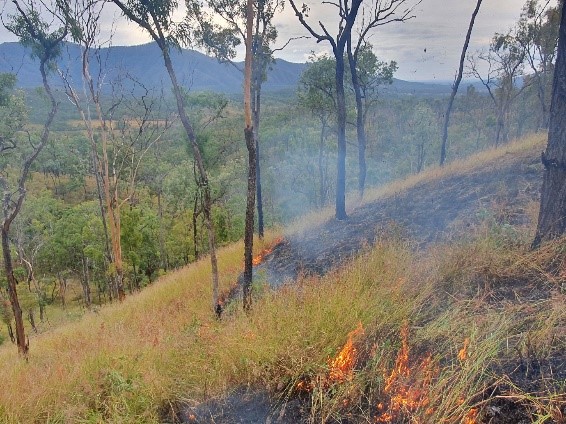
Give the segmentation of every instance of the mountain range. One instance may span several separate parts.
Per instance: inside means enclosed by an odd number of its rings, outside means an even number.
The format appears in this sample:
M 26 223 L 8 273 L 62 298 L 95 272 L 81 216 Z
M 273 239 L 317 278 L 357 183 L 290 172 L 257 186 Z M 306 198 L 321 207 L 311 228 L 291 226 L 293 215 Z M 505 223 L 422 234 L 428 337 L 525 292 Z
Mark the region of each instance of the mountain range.
M 110 81 L 114 81 L 120 77 L 126 86 L 135 86 L 132 80 L 140 81 L 146 88 L 170 87 L 170 82 L 163 63 L 160 50 L 155 43 L 133 46 L 114 46 L 101 49 L 98 56 L 100 60 L 91 60 L 92 76 L 100 75 L 98 63 L 102 63 L 104 71 L 103 76 L 110 90 Z M 232 64 L 220 62 L 213 58 L 194 50 L 182 49 L 171 52 L 178 79 L 184 87 L 193 91 L 211 91 L 232 94 L 240 93 L 242 89 L 243 63 L 239 62 Z M 17 75 L 19 87 L 29 89 L 42 85 L 37 63 L 31 56 L 31 51 L 17 42 L 0 43 L 0 73 L 11 72 Z M 268 72 L 267 80 L 263 87 L 266 92 L 295 90 L 307 63 L 294 63 L 281 59 L 276 59 Z M 395 79 L 393 85 L 387 88 L 388 93 L 394 95 L 444 95 L 450 92 L 450 85 L 403 81 Z M 78 85 L 81 81 L 81 49 L 77 44 L 67 43 L 57 65 L 65 72 L 73 83 Z M 54 85 L 62 85 L 62 82 L 55 82 Z M 129 78 L 122 78 L 127 74 Z

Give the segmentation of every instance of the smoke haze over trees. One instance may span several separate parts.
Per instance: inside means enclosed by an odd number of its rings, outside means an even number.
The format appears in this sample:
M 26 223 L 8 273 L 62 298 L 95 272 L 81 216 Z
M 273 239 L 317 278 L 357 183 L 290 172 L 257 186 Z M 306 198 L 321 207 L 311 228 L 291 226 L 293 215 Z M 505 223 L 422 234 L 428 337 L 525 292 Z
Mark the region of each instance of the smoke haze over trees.
M 55 102 L 60 106 L 45 146 L 29 169 L 29 196 L 6 239 L 7 249 L 16 254 L 15 275 L 35 275 L 35 283 L 28 289 L 19 283 L 17 291 L 30 291 L 25 308 L 49 313 L 49 305 L 68 305 L 72 286 L 80 290 L 74 297 L 88 307 L 142 289 L 165 271 L 191 263 L 216 250 L 213 241 L 223 245 L 242 238 L 246 221 L 247 171 L 248 152 L 242 131 L 242 74 L 238 69 L 198 53 L 176 47 L 198 44 L 192 31 L 201 27 L 182 19 L 173 25 L 169 12 L 161 10 L 158 24 L 172 33 L 154 31 L 158 45 L 111 48 L 103 39 L 85 57 L 84 37 L 64 37 L 57 72 L 51 74 Z M 266 47 L 268 59 L 255 74 L 261 81 L 261 110 L 262 192 L 267 228 L 287 223 L 307 212 L 327 206 L 332 198 L 343 200 L 335 216 L 345 219 L 347 200 L 356 199 L 355 193 L 422 171 L 437 163 L 450 86 L 402 82 L 393 78 L 400 64 L 378 54 L 377 39 L 351 46 L 359 89 L 348 65 L 348 37 L 343 38 L 338 57 L 316 54 L 304 65 L 271 59 L 273 43 Z M 452 107 L 446 158 L 447 163 L 544 128 L 549 118 L 550 76 L 554 69 L 558 9 L 554 3 L 544 10 L 542 3 L 528 2 L 514 28 L 493 35 L 489 50 L 471 53 L 467 71 L 483 80 L 471 86 L 465 79 Z M 21 45 L 5 44 L 0 46 L 2 78 L 0 138 L 34 141 L 31 136 L 50 114 L 43 104 L 46 95 L 33 89 L 41 79 Z M 19 156 L 10 154 L 6 156 L 5 178 L 8 183 L 16 182 Z M 85 68 L 101 85 L 84 97 Z M 152 14 L 135 2 L 119 2 L 127 15 L 130 6 L 145 18 Z M 337 61 L 341 62 L 343 93 L 337 92 Z M 114 225 L 113 244 L 107 214 L 114 213 L 120 225 Z M 176 89 L 173 94 L 170 70 L 179 71 Z M 73 90 L 82 101 L 82 111 L 73 104 Z M 2 282 L 2 299 L 8 299 L 9 286 Z M 218 304 L 220 295 L 213 290 L 212 303 Z M 119 244 L 122 264 L 115 265 Z M 488 74 L 480 62 L 492 65 Z M 108 178 L 108 194 L 104 189 L 103 178 Z M 172 37 L 188 37 L 175 44 Z M 133 12 L 131 19 L 146 22 Z M 419 13 L 408 6 L 408 16 Z M 402 24 L 410 31 L 412 19 Z M 121 284 L 111 277 L 121 275 Z M 172 59 L 166 68 L 163 59 Z

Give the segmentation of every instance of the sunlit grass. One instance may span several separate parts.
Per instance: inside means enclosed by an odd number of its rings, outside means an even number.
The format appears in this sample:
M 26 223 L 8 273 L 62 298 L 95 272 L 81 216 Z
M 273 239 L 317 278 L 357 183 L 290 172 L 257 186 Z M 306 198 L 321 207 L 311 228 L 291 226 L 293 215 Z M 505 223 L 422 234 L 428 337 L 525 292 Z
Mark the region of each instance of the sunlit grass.
M 104 306 L 78 320 L 32 337 L 29 363 L 18 357 L 14 346 L 6 342 L 0 349 L 0 421 L 8 423 L 158 422 L 160 411 L 176 401 L 198 402 L 240 386 L 260 387 L 284 400 L 297 396 L 297 383 L 308 378 L 313 384 L 309 395 L 312 421 L 318 422 L 349 414 L 371 422 L 376 416 L 378 403 L 388 403 L 384 387 L 400 347 L 400 328 L 408 325 L 409 363 L 416 371 L 405 384 L 417 384 L 424 374 L 419 365 L 430 353 L 434 375 L 426 387 L 427 404 L 403 412 L 407 422 L 433 422 L 460 423 L 471 408 L 481 404 L 483 390 L 497 381 L 493 366 L 506 361 L 517 361 L 517 353 L 550 357 L 566 342 L 563 284 L 552 268 L 564 258 L 563 240 L 550 244 L 533 253 L 528 248 L 529 237 L 514 237 L 532 230 L 517 229 L 512 238 L 495 223 L 485 221 L 463 240 L 416 251 L 410 242 L 391 235 L 378 240 L 374 249 L 322 278 L 302 279 L 294 285 L 276 291 L 256 286 L 253 310 L 245 315 L 239 305 L 229 309 L 220 322 L 211 311 L 210 265 L 207 258 L 167 275 L 139 293 L 129 296 L 123 303 Z M 342 349 L 348 333 L 362 323 L 365 332 L 359 341 L 360 360 L 351 379 L 339 384 L 328 382 L 329 361 Z M 232 286 L 243 268 L 243 247 L 240 242 L 218 251 L 222 290 Z M 516 284 L 549 286 L 555 295 L 530 301 L 520 297 L 493 302 L 492 292 Z M 534 152 L 542 139 L 534 137 L 523 144 L 507 145 L 503 151 L 485 153 L 483 160 L 501 163 L 508 155 Z M 559 394 L 548 391 L 535 397 L 540 415 L 551 414 L 561 402 Z M 470 172 L 474 166 L 461 163 L 414 178 L 436 178 L 442 172 Z M 255 246 L 256 253 L 272 245 L 278 234 L 273 232 Z M 507 383 L 514 396 L 527 400 L 530 395 Z M 458 356 L 467 338 L 469 345 L 464 360 Z

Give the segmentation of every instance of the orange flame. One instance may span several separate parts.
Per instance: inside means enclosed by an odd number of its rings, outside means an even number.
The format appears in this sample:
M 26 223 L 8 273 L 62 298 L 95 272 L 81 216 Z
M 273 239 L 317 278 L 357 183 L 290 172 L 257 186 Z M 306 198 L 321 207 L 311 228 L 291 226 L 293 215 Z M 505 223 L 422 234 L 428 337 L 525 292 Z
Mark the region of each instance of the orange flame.
M 478 419 L 479 412 L 478 408 L 471 408 L 465 416 L 463 417 L 462 424 L 478 424 L 477 417 Z
M 276 239 L 269 245 L 269 246 L 252 259 L 252 263 L 255 267 L 256 266 L 262 263 L 265 257 L 272 252 L 274 248 L 282 242 L 284 241 L 284 237 L 280 237 Z
M 464 361 L 468 358 L 468 351 L 467 351 L 470 341 L 469 337 L 464 340 L 464 344 L 462 348 L 461 350 L 460 348 L 458 355 L 458 359 L 463 362 Z
M 360 322 L 355 330 L 351 331 L 348 335 L 348 340 L 337 356 L 333 360 L 329 361 L 330 370 L 329 373 L 329 380 L 335 382 L 341 382 L 352 377 L 353 373 L 353 369 L 357 360 L 357 350 L 353 343 L 353 339 L 364 333 L 362 323 Z
M 421 362 L 417 369 L 418 380 L 414 377 L 411 382 L 412 372 L 409 366 L 408 325 L 405 323 L 401 329 L 401 347 L 397 356 L 395 365 L 389 376 L 385 380 L 385 384 L 384 393 L 389 394 L 389 403 L 386 407 L 383 403 L 378 404 L 378 409 L 382 413 L 377 417 L 376 422 L 381 423 L 393 423 L 400 414 L 415 411 L 420 408 L 425 408 L 429 404 L 428 391 L 433 379 L 437 372 L 433 364 L 432 357 L 429 355 Z M 434 408 L 427 408 L 424 414 L 429 415 L 434 412 Z

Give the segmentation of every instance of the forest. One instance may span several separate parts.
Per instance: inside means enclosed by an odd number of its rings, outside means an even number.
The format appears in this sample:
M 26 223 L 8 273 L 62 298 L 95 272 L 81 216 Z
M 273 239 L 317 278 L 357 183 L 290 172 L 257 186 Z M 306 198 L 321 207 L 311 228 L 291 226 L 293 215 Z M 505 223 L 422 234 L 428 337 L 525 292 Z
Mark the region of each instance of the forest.
M 34 360 L 35 341 L 59 328 L 87 319 L 97 319 L 147 290 L 154 290 L 188 266 L 211 268 L 187 294 L 206 304 L 182 330 L 209 339 L 213 350 L 215 330 L 226 316 L 232 333 L 237 331 L 239 313 L 258 326 L 255 308 L 265 301 L 285 311 L 268 293 L 255 256 L 286 249 L 281 230 L 305 221 L 305 216 L 335 216 L 330 220 L 353 222 L 355 209 L 371 199 L 372 193 L 401 180 L 422 178 L 499 148 L 514 150 L 513 141 L 548 133 L 562 10 L 561 3 L 527 0 L 514 27 L 493 34 L 488 50 L 462 52 L 460 81 L 454 82 L 453 104 L 449 97 L 450 90 L 415 83 L 411 91 L 396 89 L 398 64 L 377 56 L 368 34 L 379 26 L 399 22 L 409 26 L 419 1 L 402 0 L 337 2 L 341 25 L 335 39 L 324 27 L 311 25 L 307 7 L 273 0 L 247 2 L 232 0 L 186 1 L 186 16 L 175 22 L 176 1 L 107 1 L 41 2 L 14 0 L 15 11 L 2 17 L 3 25 L 18 37 L 27 55 L 34 58 L 20 74 L 35 73 L 41 87 L 20 86 L 18 72 L 0 74 L 0 183 L 3 189 L 2 241 L 3 263 L 0 280 L 0 350 L 18 350 L 22 363 Z M 131 71 L 113 68 L 105 53 L 110 43 L 101 36 L 103 9 L 112 7 L 149 34 L 160 49 L 154 51 L 164 79 L 144 80 Z M 303 370 L 284 383 L 274 383 L 276 371 L 268 370 L 269 388 L 303 400 L 312 394 L 310 422 L 345 422 L 336 419 L 360 393 L 329 389 L 332 379 L 351 382 L 351 377 L 333 375 L 340 366 L 328 361 L 329 377 Z M 331 45 L 333 54 L 312 54 L 290 85 L 269 88 L 271 70 L 277 65 L 275 41 L 282 44 L 272 18 L 285 7 L 294 9 L 297 22 L 313 40 Z M 96 404 L 81 422 L 133 422 L 154 422 L 153 400 L 143 399 L 144 405 L 126 404 L 136 389 L 126 363 L 105 375 L 104 383 L 121 390 Z M 243 91 L 193 89 L 176 76 L 176 57 L 195 47 L 237 71 L 245 85 Z M 391 270 L 373 253 L 369 262 L 392 279 L 405 282 L 403 263 L 412 250 L 399 241 L 404 230 L 391 225 L 375 249 L 391 257 Z M 372 422 L 440 422 L 439 408 L 428 413 L 421 394 L 408 394 L 418 406 L 400 410 L 391 395 L 387 413 L 379 407 L 371 412 Z M 480 383 L 474 385 L 458 407 L 443 422 L 492 422 L 475 420 Z M 558 392 L 556 416 L 535 422 L 563 422 L 566 410 Z M 425 383 L 433 366 L 422 363 L 416 371 Z M 513 241 L 506 223 L 494 230 L 514 246 Z M 64 414 L 52 420 L 44 415 L 36 422 L 76 422 Z M 239 45 L 246 46 L 246 63 L 234 60 Z M 317 390 L 325 393 L 330 404 L 316 404 Z M 407 327 L 398 342 L 407 350 Z M 398 376 L 383 377 L 386 390 Z M 373 400 L 375 387 L 368 383 L 366 395 Z M 306 286 L 304 297 L 315 296 L 315 288 Z M 172 394 L 151 392 L 161 402 Z M 23 422 L 16 412 L 4 422 Z M 165 336 L 160 331 L 153 341 L 155 347 Z M 222 257 L 234 249 L 228 265 Z M 11 409 L 0 403 L 0 416 Z M 257 329 L 242 337 L 254 340 Z M 389 322 L 388 332 L 403 320 Z M 421 420 L 409 421 L 417 409 Z M 152 409 L 152 419 L 139 412 Z M 547 236 L 538 232 L 537 244 Z M 469 265 L 462 254 L 462 269 Z M 465 343 L 460 361 L 467 356 Z M 349 342 L 360 335 L 352 331 Z M 241 294 L 234 294 L 236 280 Z

